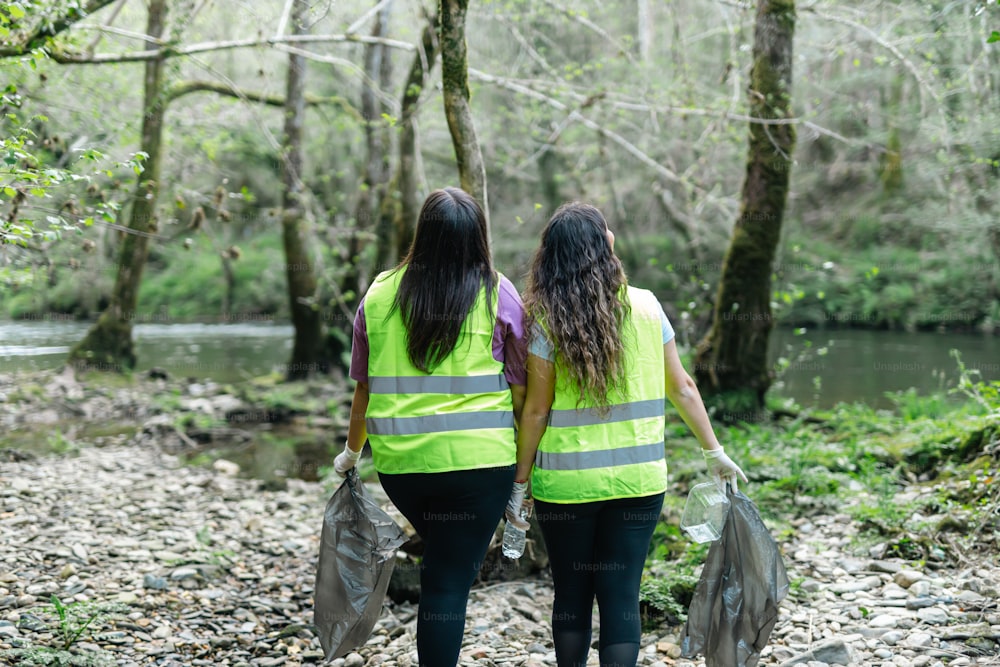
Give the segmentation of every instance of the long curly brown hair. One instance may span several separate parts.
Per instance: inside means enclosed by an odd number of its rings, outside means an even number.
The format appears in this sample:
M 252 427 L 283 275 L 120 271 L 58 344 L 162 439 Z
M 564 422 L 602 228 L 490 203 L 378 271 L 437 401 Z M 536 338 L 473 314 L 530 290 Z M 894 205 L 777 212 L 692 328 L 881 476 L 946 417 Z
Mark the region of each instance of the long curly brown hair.
M 626 378 L 623 337 L 631 309 L 625 288 L 626 276 L 621 262 L 614 254 L 607 235 L 607 222 L 599 210 L 591 205 L 574 202 L 563 205 L 555 212 L 543 231 L 541 245 L 534 257 L 527 282 L 524 303 L 529 322 L 540 324 L 554 345 L 556 359 L 568 373 L 569 380 L 579 388 L 578 405 L 588 399 L 598 406 L 608 406 L 610 393 L 625 390 Z

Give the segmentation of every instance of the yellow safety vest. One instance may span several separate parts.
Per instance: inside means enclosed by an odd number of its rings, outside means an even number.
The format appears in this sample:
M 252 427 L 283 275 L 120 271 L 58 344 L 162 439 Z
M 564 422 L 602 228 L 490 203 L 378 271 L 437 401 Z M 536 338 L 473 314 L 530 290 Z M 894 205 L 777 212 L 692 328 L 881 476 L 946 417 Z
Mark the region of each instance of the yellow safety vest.
M 432 373 L 425 373 L 412 365 L 407 353 L 407 332 L 399 309 L 392 308 L 405 269 L 380 273 L 367 292 L 364 308 L 369 345 L 369 399 L 366 422 L 375 468 L 381 473 L 429 473 L 512 465 L 516 458 L 512 397 L 501 363 L 493 357 L 492 344 L 499 293 L 494 292 L 491 312 L 483 288 L 466 318 L 455 348 Z
M 579 390 L 569 379 L 556 354 L 556 388 L 548 425 L 537 450 L 532 476 L 532 493 L 535 498 L 551 503 L 576 503 L 644 496 L 664 492 L 668 486 L 664 446 L 665 417 L 664 412 L 666 398 L 661 317 L 661 308 L 653 293 L 628 286 L 627 291 L 632 310 L 623 337 L 627 384 L 624 394 L 616 392 L 609 393 L 610 409 L 603 417 L 588 400 L 578 406 Z

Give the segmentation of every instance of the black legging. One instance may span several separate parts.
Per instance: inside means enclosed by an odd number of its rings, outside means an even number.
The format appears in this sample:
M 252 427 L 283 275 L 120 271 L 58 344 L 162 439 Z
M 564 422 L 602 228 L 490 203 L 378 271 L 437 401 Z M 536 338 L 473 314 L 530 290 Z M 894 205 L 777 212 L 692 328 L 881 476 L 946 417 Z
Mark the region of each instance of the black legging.
M 514 470 L 512 466 L 440 473 L 380 474 L 379 478 L 390 499 L 417 531 L 425 545 L 420 572 L 420 593 L 417 628 L 417 648 L 420 667 L 456 667 L 462 642 L 469 592 L 482 564 L 491 538 L 500 520 L 512 489 Z
M 599 655 L 601 667 L 635 667 L 641 635 L 638 594 L 641 577 L 653 531 L 661 510 L 664 493 L 650 496 L 575 504 L 558 504 L 536 500 L 534 505 L 548 553 L 553 577 L 554 595 L 552 618 L 553 637 L 558 667 L 580 667 L 586 665 L 591 638 L 591 621 L 593 602 L 596 594 L 600 615 Z

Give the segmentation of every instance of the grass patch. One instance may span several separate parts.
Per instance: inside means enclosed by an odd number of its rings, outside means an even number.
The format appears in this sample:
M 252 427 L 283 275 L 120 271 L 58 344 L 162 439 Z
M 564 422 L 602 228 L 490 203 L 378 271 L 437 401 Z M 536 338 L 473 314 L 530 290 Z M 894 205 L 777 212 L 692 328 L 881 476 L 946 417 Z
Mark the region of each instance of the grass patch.
M 787 421 L 714 426 L 720 440 L 752 481 L 745 491 L 758 508 L 773 536 L 780 540 L 790 535 L 796 518 L 819 514 L 846 513 L 860 529 L 854 547 L 860 551 L 880 543 L 885 556 L 920 561 L 973 561 L 997 550 L 993 534 L 1000 529 L 996 508 L 1000 502 L 997 468 L 1000 457 L 1000 383 L 979 383 L 960 365 L 961 380 L 953 392 L 922 396 L 912 390 L 893 394 L 893 410 L 876 410 L 861 404 L 841 404 L 821 415 L 814 413 Z M 672 486 L 664 503 L 667 519 L 655 528 L 640 594 L 649 619 L 673 623 L 682 621 L 686 588 L 706 555 L 708 545 L 695 545 L 681 535 L 675 520 L 680 514 L 687 488 L 706 477 L 696 443 L 682 424 L 671 421 L 667 427 L 667 450 Z

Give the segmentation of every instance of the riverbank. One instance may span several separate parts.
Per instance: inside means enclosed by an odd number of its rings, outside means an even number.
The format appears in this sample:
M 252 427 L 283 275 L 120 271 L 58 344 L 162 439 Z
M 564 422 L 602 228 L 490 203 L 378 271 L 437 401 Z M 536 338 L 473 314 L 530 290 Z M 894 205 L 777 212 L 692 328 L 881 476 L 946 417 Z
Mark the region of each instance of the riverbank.
M 893 245 L 887 238 L 830 239 L 790 219 L 773 265 L 773 319 L 778 326 L 805 326 L 818 329 L 1000 333 L 1000 261 L 988 247 L 974 243 L 957 250 L 945 242 L 934 249 Z M 134 321 L 138 323 L 184 324 L 202 322 L 288 324 L 284 250 L 279 232 L 263 228 L 242 243 L 239 257 L 228 263 L 231 274 L 228 279 L 216 245 L 204 234 L 195 235 L 191 245 L 154 245 L 144 276 Z M 0 293 L 0 318 L 42 321 L 95 321 L 109 301 L 117 267 L 117 256 L 81 255 L 75 246 L 59 244 L 52 248 L 50 262 L 9 281 Z M 689 247 L 667 234 L 622 235 L 616 247 L 632 283 L 654 291 L 663 301 L 674 324 L 690 324 L 697 339 L 710 327 L 712 303 L 706 296 L 715 293 L 721 273 L 724 245 L 703 249 L 695 260 Z M 537 241 L 520 234 L 495 240 L 495 265 L 517 284 L 521 286 Z M 868 232 L 877 231 L 881 225 L 869 219 Z
M 286 474 L 280 485 L 246 477 L 238 464 L 226 459 L 206 460 L 202 466 L 184 465 L 197 433 L 223 427 L 183 421 L 186 413 L 238 415 L 236 400 L 254 411 L 283 392 L 285 409 L 296 419 L 330 418 L 325 428 L 335 432 L 339 408 L 315 386 L 291 397 L 294 389 L 276 384 L 273 390 L 195 386 L 158 379 L 138 378 L 99 388 L 68 375 L 0 377 L 0 417 L 4 425 L 0 456 L 0 651 L 53 646 L 61 634 L 49 596 L 56 595 L 63 602 L 120 604 L 120 615 L 95 622 L 73 645 L 92 657 L 106 651 L 120 665 L 317 665 L 322 656 L 311 624 L 313 583 L 323 508 L 333 485 Z M 1000 447 L 991 414 L 956 414 L 938 422 L 881 415 L 847 408 L 817 424 L 794 422 L 773 430 L 762 423 L 719 433 L 752 478 L 746 492 L 759 505 L 784 555 L 792 585 L 761 665 L 865 665 L 921 667 L 1000 664 L 1000 568 L 995 474 Z M 549 623 L 552 588 L 544 573 L 537 576 L 477 586 L 470 600 L 461 665 L 554 665 Z M 671 490 L 656 541 L 671 557 L 651 557 L 646 579 L 664 579 L 687 566 L 697 567 L 699 552 L 675 535 L 684 490 L 697 473 L 683 453 L 692 445 L 671 425 Z M 337 667 L 415 666 L 415 605 L 389 601 L 369 643 Z M 137 423 L 135 431 L 87 435 L 81 429 L 63 452 L 35 453 L 11 445 L 10 436 L 50 409 L 58 416 L 74 409 L 78 423 L 104 417 Z M 679 657 L 679 625 L 646 623 L 639 664 L 656 667 L 700 665 Z M 844 472 L 867 464 L 865 452 L 907 464 L 902 482 L 879 487 L 873 471 Z M 301 400 L 312 394 L 314 414 L 305 415 Z M 982 426 L 977 439 L 969 437 L 969 419 Z M 956 445 L 933 450 L 926 443 L 935 441 Z

